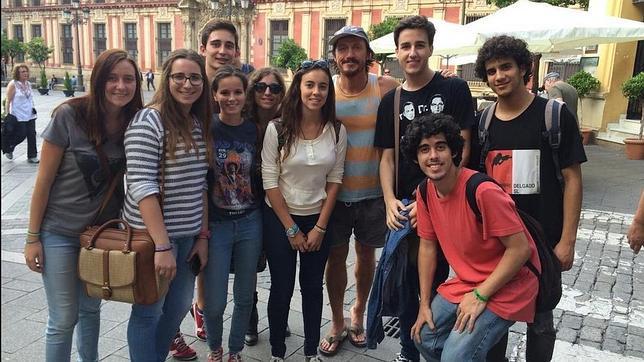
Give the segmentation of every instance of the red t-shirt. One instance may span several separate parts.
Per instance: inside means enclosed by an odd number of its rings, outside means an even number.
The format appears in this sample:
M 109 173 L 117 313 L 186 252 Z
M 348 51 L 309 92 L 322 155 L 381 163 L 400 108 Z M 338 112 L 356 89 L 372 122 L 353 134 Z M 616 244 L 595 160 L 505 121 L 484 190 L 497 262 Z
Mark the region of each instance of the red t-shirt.
M 439 198 L 432 182 L 427 182 L 428 200 L 428 210 L 424 205 L 424 201 L 418 200 L 418 235 L 424 240 L 438 240 L 448 262 L 457 276 L 448 280 L 438 288 L 438 292 L 451 303 L 460 303 L 464 295 L 470 292 L 487 279 L 499 263 L 505 251 L 505 247 L 498 238 L 524 231 L 529 242 L 532 253 L 530 260 L 540 271 L 540 265 L 535 244 L 520 218 L 511 197 L 496 185 L 491 182 L 484 182 L 477 188 L 476 200 L 482 215 L 482 223 L 478 222 L 466 199 L 465 184 L 474 171 L 463 168 L 459 173 L 455 187 L 449 195 Z M 500 288 L 490 299 L 486 307 L 502 318 L 507 320 L 533 322 L 536 296 L 538 291 L 538 281 L 536 277 L 525 265 L 508 283 Z

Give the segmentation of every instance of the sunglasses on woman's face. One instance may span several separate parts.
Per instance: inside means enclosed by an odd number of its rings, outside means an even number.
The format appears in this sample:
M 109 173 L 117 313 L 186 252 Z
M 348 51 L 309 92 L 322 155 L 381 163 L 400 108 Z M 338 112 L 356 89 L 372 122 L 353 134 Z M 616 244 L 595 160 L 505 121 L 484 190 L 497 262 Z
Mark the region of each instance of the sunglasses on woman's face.
M 269 88 L 271 94 L 278 94 L 282 92 L 283 88 L 280 84 L 276 83 L 266 84 L 268 83 L 263 82 L 259 82 L 254 84 L 254 90 L 259 93 L 264 93 L 267 88 Z
M 329 65 L 328 61 L 324 59 L 314 61 L 310 60 L 306 60 L 301 63 L 299 70 L 304 70 L 315 67 L 317 68 L 321 68 L 328 69 Z

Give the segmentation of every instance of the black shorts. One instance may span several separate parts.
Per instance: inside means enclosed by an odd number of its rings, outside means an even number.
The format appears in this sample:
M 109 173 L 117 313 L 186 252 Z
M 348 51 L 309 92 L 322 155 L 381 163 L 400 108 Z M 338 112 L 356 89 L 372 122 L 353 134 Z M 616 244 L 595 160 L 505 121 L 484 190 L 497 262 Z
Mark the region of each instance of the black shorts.
M 384 246 L 387 231 L 385 206 L 383 197 L 365 200 L 357 202 L 349 202 L 337 201 L 329 222 L 332 226 L 330 233 L 331 247 L 348 244 L 353 233 L 357 242 L 369 247 L 379 248 Z

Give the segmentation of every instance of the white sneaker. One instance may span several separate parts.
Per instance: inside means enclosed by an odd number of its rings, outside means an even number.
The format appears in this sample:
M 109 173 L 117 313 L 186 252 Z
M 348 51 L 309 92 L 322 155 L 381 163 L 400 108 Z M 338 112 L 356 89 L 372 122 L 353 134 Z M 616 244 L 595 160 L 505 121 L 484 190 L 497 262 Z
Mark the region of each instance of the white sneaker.
M 31 157 L 33 158 L 28 158 L 28 163 L 37 164 L 40 162 L 38 158 L 36 157 Z
M 10 160 L 13 160 L 14 157 L 12 152 L 8 152 L 6 153 L 5 154 L 6 158 Z
M 270 360 L 270 362 L 284 362 L 284 359 L 282 358 L 272 356 Z
M 306 362 L 320 362 L 324 361 L 317 355 L 313 355 L 315 356 L 306 356 L 305 359 Z

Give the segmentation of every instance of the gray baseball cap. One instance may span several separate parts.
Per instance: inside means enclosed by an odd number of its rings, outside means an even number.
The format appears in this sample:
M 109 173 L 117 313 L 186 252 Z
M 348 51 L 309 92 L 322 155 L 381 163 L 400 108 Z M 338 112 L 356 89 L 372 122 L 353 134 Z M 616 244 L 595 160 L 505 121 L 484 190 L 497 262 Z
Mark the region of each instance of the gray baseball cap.
M 369 45 L 369 39 L 366 33 L 362 27 L 351 25 L 347 25 L 336 31 L 329 41 L 330 45 L 334 47 L 339 39 L 349 36 L 357 37 L 362 39 L 366 42 L 368 50 L 372 51 Z

